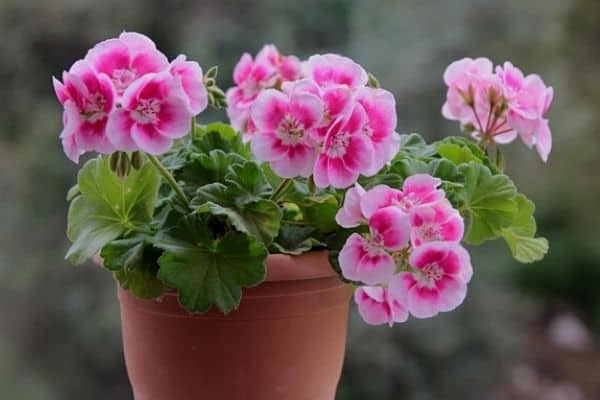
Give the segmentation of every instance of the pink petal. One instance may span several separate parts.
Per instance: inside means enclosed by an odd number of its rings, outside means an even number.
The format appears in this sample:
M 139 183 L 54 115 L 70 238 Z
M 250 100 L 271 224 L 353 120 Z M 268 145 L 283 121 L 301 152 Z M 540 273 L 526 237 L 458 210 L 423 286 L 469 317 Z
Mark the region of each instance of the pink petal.
M 160 132 L 156 130 L 152 124 L 134 124 L 131 131 L 131 137 L 139 149 L 149 154 L 158 155 L 162 154 L 168 151 L 173 144 L 173 140 L 167 137 L 163 136 Z
M 252 152 L 259 160 L 271 162 L 279 160 L 287 156 L 288 147 L 283 145 L 281 141 L 274 132 L 261 132 L 252 136 L 251 141 Z
M 290 95 L 289 106 L 289 111 L 291 115 L 301 122 L 305 130 L 308 130 L 319 124 L 323 116 L 323 103 L 318 97 L 308 93 L 294 93 Z
M 82 149 L 81 151 L 78 146 L 74 135 L 70 135 L 62 138 L 61 141 L 63 148 L 64 153 L 66 154 L 69 159 L 76 163 L 78 163 L 80 156 L 84 153 Z
M 165 55 L 157 50 L 136 54 L 131 62 L 131 67 L 136 73 L 138 77 L 148 73 L 158 73 L 168 68 L 169 66 L 168 60 Z
M 547 162 L 552 146 L 552 139 L 551 132 L 549 126 L 548 120 L 543 119 L 540 123 L 537 134 L 537 139 L 536 148 L 538 153 L 544 162 Z
M 436 264 L 439 265 L 447 256 L 452 245 L 450 243 L 442 242 L 428 242 L 430 243 L 425 243 L 421 246 L 413 248 L 409 258 L 409 263 L 414 267 L 420 269 L 432 264 Z
M 277 160 L 271 162 L 271 166 L 276 174 L 284 178 L 292 178 L 298 176 L 307 177 L 311 175 L 314 167 L 316 156 L 316 152 L 314 148 L 300 144 L 288 147 L 287 154 L 283 157 Z
M 397 208 L 392 206 L 377 210 L 369 219 L 369 226 L 374 237 L 380 237 L 386 249 L 393 251 L 399 250 L 403 248 L 408 244 L 410 236 L 410 225 L 408 215 Z
M 156 45 L 148 36 L 135 32 L 129 32 L 125 31 L 120 34 L 119 39 L 133 52 L 148 52 L 156 49 Z
M 436 284 L 439 294 L 439 311 L 444 312 L 451 311 L 463 303 L 467 293 L 467 287 L 465 283 L 459 279 L 450 276 L 446 276 L 436 282 Z
M 249 77 L 252 69 L 253 64 L 253 60 L 250 54 L 244 53 L 236 65 L 234 69 L 233 77 L 236 84 L 239 85 L 246 81 Z
M 360 205 L 362 213 L 366 218 L 370 218 L 376 211 L 392 204 L 399 192 L 395 189 L 393 189 L 386 185 L 377 185 L 365 193 L 362 198 Z
M 63 104 L 67 101 L 69 97 L 63 84 L 54 77 L 53 76 L 52 80 L 55 93 L 60 103 Z
M 346 168 L 350 171 L 354 171 L 365 174 L 371 169 L 373 153 L 373 148 L 372 144 L 366 136 L 362 135 L 356 135 L 350 137 L 349 143 L 345 153 L 342 159 Z
M 433 317 L 433 316 L 437 315 L 440 310 L 440 294 L 436 288 L 421 287 L 416 283 L 408 292 L 407 301 L 406 306 L 410 313 L 415 317 L 420 319 Z
M 109 116 L 106 129 L 106 133 L 109 140 L 117 151 L 135 151 L 139 149 L 131 137 L 131 133 L 134 122 L 130 115 L 130 111 L 120 108 L 114 110 Z
M 185 55 L 179 55 L 171 64 L 171 74 L 181 76 L 184 91 L 189 98 L 190 106 L 190 110 L 192 114 L 196 115 L 203 111 L 208 106 L 208 96 L 206 88 L 203 83 L 203 75 L 201 67 L 197 62 L 187 61 Z
M 187 101 L 176 91 L 160 105 L 160 111 L 158 114 L 158 121 L 155 128 L 160 132 L 162 136 L 173 139 L 180 138 L 188 134 L 190 130 L 190 124 L 192 119 L 192 115 L 187 106 Z
M 90 50 L 86 56 L 86 60 L 89 61 L 96 71 L 104 73 L 111 77 L 116 69 L 128 69 L 130 65 L 130 54 L 129 49 L 120 39 L 110 39 L 99 43 Z
M 365 322 L 370 325 L 380 325 L 391 322 L 391 311 L 385 300 L 384 289 L 380 287 L 375 287 L 363 286 L 356 289 L 354 296 L 355 303 L 357 304 L 359 313 Z
M 329 158 L 324 154 L 320 154 L 317 159 L 313 173 L 313 177 L 315 184 L 318 188 L 324 188 L 329 186 L 330 184 L 329 176 L 328 172 L 329 168 Z
M 358 226 L 365 220 L 361 212 L 360 205 L 361 197 L 364 195 L 365 191 L 357 182 L 354 187 L 350 188 L 346 193 L 343 206 L 336 214 L 336 222 L 341 226 L 345 228 L 350 228 Z
M 329 158 L 327 165 L 327 175 L 329 183 L 335 188 L 345 188 L 355 183 L 358 178 L 359 174 L 358 170 L 351 170 L 347 167 L 345 162 L 340 158 Z M 317 180 L 314 181 L 317 183 Z
M 261 132 L 274 131 L 279 125 L 288 112 L 289 106 L 289 98 L 283 93 L 273 89 L 266 89 L 260 93 L 252 106 L 250 114 L 257 128 Z
M 353 88 L 367 85 L 368 77 L 366 71 L 358 64 L 349 58 L 334 54 L 326 54 L 324 55 L 314 55 L 309 58 L 307 62 L 307 75 L 314 80 L 321 86 L 325 87 L 330 85 L 339 84 L 343 84 Z

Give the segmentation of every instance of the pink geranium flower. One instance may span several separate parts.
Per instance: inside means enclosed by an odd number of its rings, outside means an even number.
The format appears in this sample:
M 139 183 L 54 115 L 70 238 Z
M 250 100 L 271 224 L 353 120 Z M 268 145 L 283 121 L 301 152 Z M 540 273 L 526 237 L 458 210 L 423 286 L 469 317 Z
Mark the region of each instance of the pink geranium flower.
M 362 214 L 367 218 L 369 218 L 377 211 L 382 208 L 390 206 L 396 203 L 397 199 L 401 196 L 402 192 L 399 190 L 395 189 L 383 184 L 380 184 L 370 189 L 361 197 L 360 206 Z
M 203 111 L 208 105 L 208 95 L 207 90 L 203 82 L 203 73 L 199 64 L 194 61 L 187 61 L 185 55 L 179 55 L 176 59 L 171 62 L 170 69 L 171 74 L 180 78 L 182 83 L 183 88 L 188 98 L 190 111 L 194 115 L 196 115 Z
M 280 176 L 287 178 L 298 176 L 307 177 L 311 175 L 315 163 L 316 151 L 314 144 L 311 138 L 311 132 L 321 120 L 323 112 L 323 106 L 319 98 L 309 93 L 295 92 L 288 94 L 272 89 L 267 89 L 260 94 L 253 105 L 251 111 L 252 119 L 258 132 L 252 136 L 252 149 L 257 158 L 263 161 L 268 161 L 275 172 Z
M 300 92 L 308 92 L 321 98 L 324 108 L 323 117 L 313 136 L 319 143 L 323 142 L 333 122 L 340 118 L 345 118 L 352 110 L 354 103 L 354 95 L 353 90 L 346 85 L 332 85 L 324 88 L 320 87 L 312 79 L 304 79 L 292 82 L 285 82 L 282 86 L 283 91 L 288 93 L 293 91 Z
M 336 222 L 341 226 L 345 228 L 352 228 L 367 222 L 361 211 L 360 205 L 362 196 L 365 194 L 365 190 L 357 182 L 355 186 L 347 190 L 342 208 L 336 213 Z
M 426 242 L 438 241 L 461 242 L 464 232 L 464 226 L 463 219 L 455 208 L 445 199 L 431 206 L 417 207 L 410 213 L 411 233 L 411 241 L 414 246 L 419 246 Z
M 397 122 L 396 105 L 394 95 L 386 90 L 377 88 L 363 87 L 358 89 L 356 99 L 364 108 L 368 117 L 367 122 L 363 127 L 363 131 L 371 140 L 373 144 L 374 155 L 370 170 L 365 174 L 370 175 L 375 174 L 386 164 L 393 159 L 398 151 L 400 144 L 399 136 L 395 131 Z
M 237 130 L 247 134 L 249 134 L 249 127 L 250 109 L 254 101 L 262 90 L 272 87 L 275 83 L 277 79 L 277 69 L 270 59 L 268 50 L 263 49 L 254 60 L 249 53 L 244 53 L 234 68 L 234 72 L 233 76 L 236 86 L 227 90 L 226 96 L 228 105 L 227 110 L 227 114 L 233 127 Z M 249 135 L 247 135 L 246 139 L 249 139 Z
M 130 32 L 123 32 L 117 39 L 110 39 L 99 43 L 90 50 L 85 58 L 92 66 L 97 71 L 106 75 L 112 80 L 117 94 L 121 96 L 130 85 L 136 80 L 142 76 L 149 73 L 157 73 L 165 70 L 169 68 L 169 64 L 167 59 L 156 47 L 153 41 L 146 36 L 138 33 Z
M 358 64 L 349 58 L 334 54 L 326 54 L 324 55 L 314 55 L 310 57 L 306 63 L 306 76 L 316 82 L 319 86 L 324 87 L 335 85 L 346 85 L 352 88 L 356 88 L 367 85 L 368 80 L 368 76 L 365 70 Z
M 388 251 L 396 251 L 406 247 L 409 241 L 410 227 L 407 215 L 395 207 L 387 207 L 378 211 L 369 219 L 370 237 L 366 239 L 357 234 L 351 235 L 342 249 L 339 256 L 340 266 L 343 274 L 347 279 L 361 281 L 369 285 L 387 282 L 396 269 L 395 261 Z
M 395 202 L 404 212 L 409 212 L 416 207 L 433 204 L 445 198 L 445 194 L 443 190 L 438 188 L 441 183 L 440 179 L 427 174 L 417 174 L 407 177 L 403 184 L 402 190 L 395 200 Z
M 393 258 L 383 247 L 380 242 L 371 239 L 367 239 L 356 233 L 352 233 L 347 240 L 339 255 L 338 259 L 343 276 L 347 279 L 354 281 L 359 281 L 371 285 L 383 283 L 387 283 L 395 271 L 396 265 Z
M 257 55 L 256 60 L 259 62 L 267 62 L 276 70 L 278 78 L 284 81 L 293 81 L 301 78 L 301 61 L 294 55 L 286 56 L 282 55 L 279 51 L 272 43 L 268 45 L 265 45 Z
M 400 323 L 405 322 L 408 318 L 408 312 L 404 306 L 398 300 L 391 297 L 386 288 L 374 286 L 363 286 L 356 289 L 354 296 L 355 303 L 357 304 L 359 313 L 365 322 L 370 325 L 376 325 L 387 324 L 391 327 L 395 323 Z
M 170 72 L 166 71 L 158 74 L 147 74 L 130 85 L 123 95 L 122 107 L 115 110 L 109 118 L 107 130 L 109 139 L 116 149 L 120 151 L 131 151 L 140 150 L 155 155 L 164 153 L 171 147 L 173 140 L 184 136 L 188 133 L 192 114 L 189 108 L 189 99 L 184 90 L 180 80 L 172 76 Z
M 344 188 L 353 184 L 361 173 L 364 174 L 370 171 L 373 160 L 373 146 L 369 138 L 363 132 L 363 127 L 367 120 L 366 112 L 360 104 L 356 104 L 348 117 L 338 119 L 331 127 L 328 132 L 323 145 L 323 149 L 317 161 L 314 171 L 314 182 L 320 189 L 330 185 L 336 188 Z
M 63 118 L 64 128 L 60 136 L 65 153 L 73 162 L 78 162 L 80 155 L 87 151 L 96 151 L 107 154 L 114 150 L 106 135 L 106 127 L 109 115 L 115 106 L 115 93 L 111 81 L 105 75 L 96 73 L 86 61 L 77 61 L 68 72 L 63 72 L 62 83 L 53 77 L 54 88 L 60 103 L 64 106 Z
M 506 124 L 516 131 L 527 146 L 531 147 L 535 146 L 541 158 L 546 162 L 551 148 L 551 136 L 547 121 L 543 117 L 550 106 L 553 98 L 553 87 L 547 87 L 538 75 L 532 74 L 525 77 L 521 71 L 509 62 L 505 62 L 503 66 L 496 67 L 496 72 L 504 84 L 504 93 L 508 106 L 508 112 L 506 118 Z
M 463 302 L 467 291 L 467 285 L 472 275 L 472 269 L 467 251 L 458 244 L 446 242 L 429 242 L 413 249 L 409 259 L 410 265 L 414 268 L 414 272 L 402 272 L 392 278 L 388 286 L 391 298 L 396 299 L 399 303 L 404 304 L 410 313 L 417 318 L 429 318 L 440 312 L 451 311 Z

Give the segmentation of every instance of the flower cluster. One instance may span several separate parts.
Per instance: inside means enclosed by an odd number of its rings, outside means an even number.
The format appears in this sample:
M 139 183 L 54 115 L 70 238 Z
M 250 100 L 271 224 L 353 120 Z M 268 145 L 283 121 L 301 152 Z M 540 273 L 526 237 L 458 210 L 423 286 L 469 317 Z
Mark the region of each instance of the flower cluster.
M 463 219 L 446 198 L 439 179 L 426 174 L 417 174 L 406 179 L 401 189 L 394 189 L 384 185 L 378 185 L 367 191 L 357 184 L 347 191 L 343 206 L 336 215 L 336 220 L 340 226 L 352 229 L 366 224 L 370 233 L 362 235 L 358 233 L 351 234 L 339 254 L 339 262 L 343 275 L 346 279 L 364 284 L 355 291 L 355 300 L 362 318 L 371 325 L 406 321 L 410 314 L 418 318 L 429 318 L 440 312 L 453 310 L 464 300 L 472 271 L 469 254 L 460 244 L 464 231 Z
M 152 154 L 162 154 L 171 147 L 173 140 L 185 136 L 189 131 L 191 118 L 207 108 L 207 91 L 203 81 L 202 69 L 197 62 L 189 61 L 182 54 L 171 62 L 156 47 L 152 40 L 140 33 L 124 32 L 117 38 L 106 40 L 94 46 L 83 59 L 75 62 L 68 72 L 63 73 L 62 82 L 53 79 L 56 95 L 64 108 L 63 117 L 64 128 L 60 136 L 65 152 L 70 159 L 77 163 L 81 154 L 91 151 L 107 154 L 117 151 L 142 151 Z
M 395 131 L 397 120 L 394 96 L 386 90 L 367 86 L 369 80 L 367 72 L 351 59 L 335 54 L 315 55 L 301 63 L 296 57 L 279 55 L 273 46 L 265 46 L 253 61 L 249 54 L 244 55 L 236 67 L 234 77 L 237 86 L 228 90 L 228 114 L 233 125 L 244 133 L 258 159 L 268 162 L 277 174 L 285 178 L 313 176 L 317 187 L 345 188 L 355 183 L 359 175 L 372 176 L 393 158 L 399 148 L 399 137 Z
M 546 86 L 540 76 L 532 74 L 526 76 L 510 62 L 506 62 L 501 66 L 496 66 L 495 71 L 491 61 L 486 58 L 465 58 L 449 64 L 444 74 L 444 81 L 448 87 L 447 98 L 441 112 L 445 118 L 459 121 L 465 130 L 471 133 L 473 137 L 486 143 L 494 143 L 503 144 L 511 142 L 519 136 L 528 147 L 535 147 L 543 161 L 547 161 L 552 145 L 552 139 L 548 121 L 544 116 L 553 100 L 553 88 Z

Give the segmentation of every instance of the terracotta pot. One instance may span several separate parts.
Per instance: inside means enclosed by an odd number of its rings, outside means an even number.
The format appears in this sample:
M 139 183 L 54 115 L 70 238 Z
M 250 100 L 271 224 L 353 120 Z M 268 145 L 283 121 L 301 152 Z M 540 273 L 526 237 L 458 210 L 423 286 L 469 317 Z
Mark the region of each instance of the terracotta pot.
M 340 281 L 330 266 L 325 251 L 295 257 L 280 255 L 270 255 L 267 260 L 267 281 L 259 286 L 244 290 L 243 298 L 239 309 L 226 316 L 214 310 L 201 315 L 189 315 L 178 303 L 175 293 L 168 293 L 158 300 L 140 300 L 119 287 L 125 360 L 135 400 L 333 400 L 342 368 L 346 339 L 348 307 L 351 289 Z

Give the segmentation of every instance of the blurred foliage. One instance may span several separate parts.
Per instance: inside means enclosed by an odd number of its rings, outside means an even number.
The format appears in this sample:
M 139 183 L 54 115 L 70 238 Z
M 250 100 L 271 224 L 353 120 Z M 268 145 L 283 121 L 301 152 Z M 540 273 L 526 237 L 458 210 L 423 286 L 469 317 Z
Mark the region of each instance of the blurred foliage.
M 413 320 L 394 329 L 365 327 L 353 311 L 346 363 L 338 398 L 342 400 L 368 399 L 489 399 L 507 380 L 513 365 L 528 354 L 523 337 L 539 313 L 565 303 L 599 330 L 600 291 L 594 288 L 600 273 L 600 255 L 597 248 L 600 194 L 597 167 L 600 162 L 600 99 L 599 56 L 600 4 L 597 0 L 456 0 L 450 1 L 332 0 L 195 1 L 121 0 L 3 0 L 0 5 L 0 82 L 0 270 L 0 397 L 14 400 L 131 399 L 121 352 L 118 305 L 114 283 L 106 272 L 92 267 L 69 267 L 63 258 L 68 245 L 65 235 L 67 204 L 64 196 L 75 179 L 76 167 L 63 156 L 57 137 L 61 128 L 60 107 L 54 98 L 50 76 L 58 76 L 92 45 L 125 29 L 146 32 L 171 59 L 181 52 L 205 66 L 220 64 L 220 85 L 227 88 L 234 65 L 243 51 L 256 52 L 263 43 L 274 42 L 282 51 L 305 57 L 312 53 L 330 51 L 345 53 L 359 61 L 396 95 L 401 132 L 419 131 L 429 140 L 459 133 L 456 124 L 442 120 L 440 109 L 445 93 L 441 77 L 446 64 L 459 57 L 488 55 L 498 64 L 508 58 L 527 72 L 539 72 L 557 95 L 549 114 L 556 147 L 547 166 L 519 143 L 508 147 L 508 172 L 525 194 L 536 202 L 540 234 L 548 237 L 551 246 L 546 261 L 528 266 L 514 266 L 502 243 L 486 245 L 471 254 L 476 272 L 466 303 L 456 312 L 426 321 Z M 222 111 L 204 114 L 200 123 L 224 116 Z

